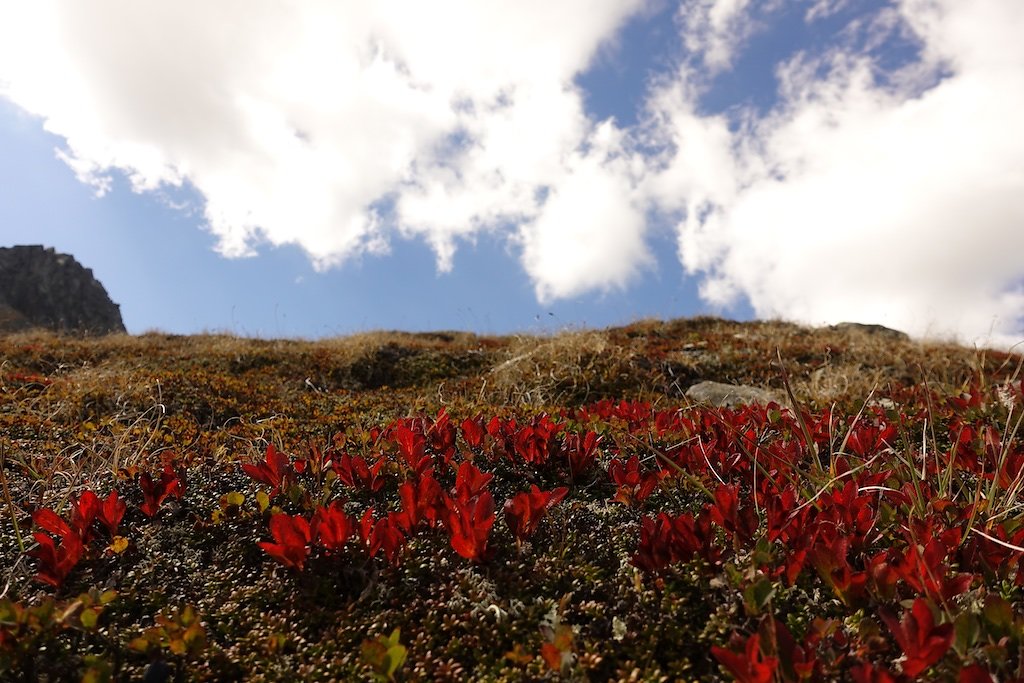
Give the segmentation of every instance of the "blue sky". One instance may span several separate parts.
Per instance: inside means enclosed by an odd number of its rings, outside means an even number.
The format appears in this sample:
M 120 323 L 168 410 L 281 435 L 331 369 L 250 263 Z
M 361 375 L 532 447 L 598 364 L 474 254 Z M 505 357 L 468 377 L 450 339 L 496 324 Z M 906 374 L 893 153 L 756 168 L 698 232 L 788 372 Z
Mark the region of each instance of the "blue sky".
M 130 333 L 224 331 L 263 337 L 324 337 L 371 329 L 465 329 L 485 333 L 540 332 L 709 313 L 739 319 L 778 317 L 817 326 L 847 320 L 887 324 L 914 334 L 1006 347 L 1024 338 L 1024 168 L 1024 133 L 1016 120 L 1024 102 L 1024 9 L 1005 1 L 687 0 L 566 0 L 550 4 L 442 2 L 427 13 L 418 3 L 380 2 L 371 9 L 310 1 L 297 9 L 232 2 L 105 2 L 0 3 L 0 243 L 52 245 L 93 269 L 120 307 Z

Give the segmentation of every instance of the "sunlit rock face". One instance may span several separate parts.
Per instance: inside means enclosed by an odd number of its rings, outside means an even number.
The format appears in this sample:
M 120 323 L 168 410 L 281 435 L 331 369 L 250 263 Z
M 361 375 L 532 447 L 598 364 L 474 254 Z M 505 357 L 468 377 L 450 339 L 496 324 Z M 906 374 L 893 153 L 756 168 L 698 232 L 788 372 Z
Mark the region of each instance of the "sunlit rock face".
M 43 328 L 62 333 L 97 335 L 126 332 L 118 306 L 111 301 L 104 287 L 94 276 L 91 270 L 82 266 L 70 255 L 56 253 L 54 249 L 36 245 L 24 246 L 0 247 L 0 333 L 13 332 L 35 328 Z

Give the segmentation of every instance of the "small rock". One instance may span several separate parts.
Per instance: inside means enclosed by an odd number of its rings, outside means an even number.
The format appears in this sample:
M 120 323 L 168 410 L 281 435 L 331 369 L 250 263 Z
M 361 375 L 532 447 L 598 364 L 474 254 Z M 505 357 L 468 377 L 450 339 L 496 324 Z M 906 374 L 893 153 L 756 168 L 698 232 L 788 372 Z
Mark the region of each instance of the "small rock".
M 782 404 L 781 400 L 771 392 L 760 388 L 741 385 L 732 385 L 709 381 L 704 381 L 692 386 L 687 390 L 685 395 L 694 402 L 707 403 L 720 407 L 732 407 L 743 404 L 754 403 L 766 404 L 773 401 Z
M 868 407 L 879 407 L 887 411 L 896 409 L 896 403 L 891 399 L 884 397 L 877 399 L 872 399 L 866 403 Z

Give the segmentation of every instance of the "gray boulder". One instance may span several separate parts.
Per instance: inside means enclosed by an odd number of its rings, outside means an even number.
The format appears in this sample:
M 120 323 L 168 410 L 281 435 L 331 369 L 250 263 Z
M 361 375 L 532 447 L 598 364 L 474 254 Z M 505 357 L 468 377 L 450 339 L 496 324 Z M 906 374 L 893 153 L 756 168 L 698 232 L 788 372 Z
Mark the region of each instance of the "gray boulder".
M 781 405 L 782 402 L 778 396 L 769 391 L 755 387 L 740 385 L 732 385 L 709 381 L 704 381 L 690 387 L 685 393 L 686 397 L 695 402 L 710 404 L 719 407 L 733 407 L 744 404 L 755 403 L 766 404 L 773 401 Z
M 121 316 L 119 306 L 111 301 L 105 289 L 89 269 L 85 268 L 69 255 L 56 253 L 54 249 L 33 245 L 0 248 L 0 333 L 20 331 L 35 328 L 43 328 L 62 333 L 99 335 L 126 332 Z

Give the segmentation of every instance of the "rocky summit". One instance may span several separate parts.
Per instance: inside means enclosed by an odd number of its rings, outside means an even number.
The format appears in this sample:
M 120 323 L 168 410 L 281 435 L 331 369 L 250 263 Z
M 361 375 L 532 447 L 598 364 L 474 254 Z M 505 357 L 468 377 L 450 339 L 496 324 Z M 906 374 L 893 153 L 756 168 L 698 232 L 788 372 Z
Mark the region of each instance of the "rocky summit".
M 0 334 L 36 328 L 43 328 L 62 333 L 96 335 L 126 332 L 118 306 L 111 301 L 104 287 L 94 276 L 91 270 L 84 267 L 71 255 L 57 253 L 54 249 L 36 245 L 0 247 Z

